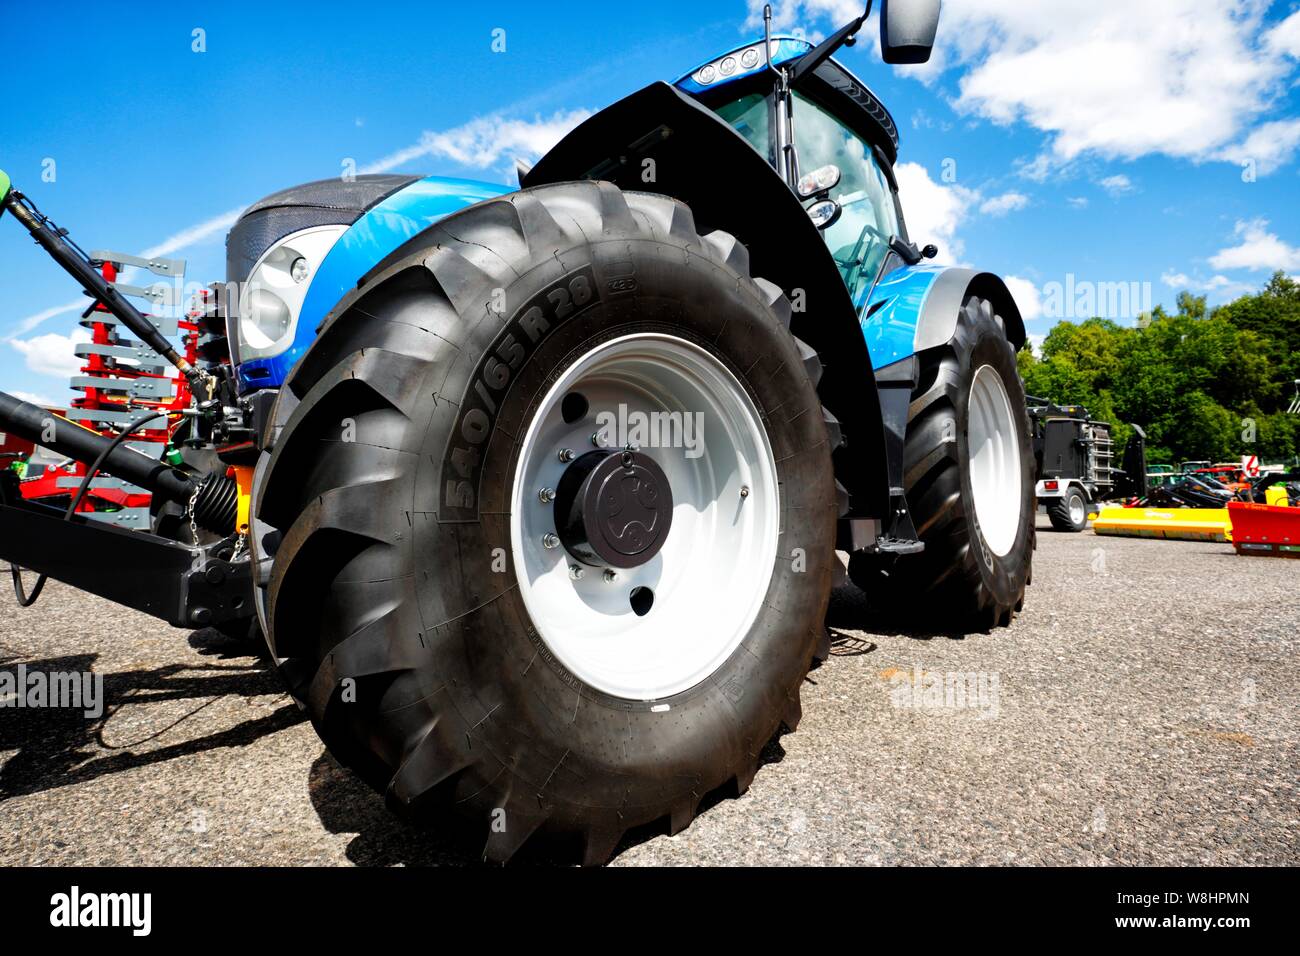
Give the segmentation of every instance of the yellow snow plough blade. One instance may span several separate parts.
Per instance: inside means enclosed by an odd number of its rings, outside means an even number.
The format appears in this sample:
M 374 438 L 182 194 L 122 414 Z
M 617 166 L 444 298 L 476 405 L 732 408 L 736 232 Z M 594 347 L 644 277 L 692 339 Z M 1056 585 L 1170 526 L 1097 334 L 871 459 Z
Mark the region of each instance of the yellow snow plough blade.
M 1102 509 L 1092 526 L 1097 534 L 1202 541 L 1227 542 L 1232 540 L 1230 519 L 1227 509 L 1174 508 L 1170 509 L 1107 507 Z

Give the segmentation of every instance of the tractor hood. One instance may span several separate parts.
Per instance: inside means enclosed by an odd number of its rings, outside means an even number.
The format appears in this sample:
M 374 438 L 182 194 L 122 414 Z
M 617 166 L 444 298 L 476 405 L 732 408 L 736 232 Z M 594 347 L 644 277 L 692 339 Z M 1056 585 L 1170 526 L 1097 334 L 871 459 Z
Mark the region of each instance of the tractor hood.
M 292 367 L 314 341 L 319 326 L 337 303 L 374 267 L 410 239 L 452 213 L 476 203 L 513 191 L 507 186 L 455 178 L 432 176 L 415 180 L 379 198 L 344 229 L 314 270 L 297 316 L 291 344 L 279 355 L 242 361 L 238 369 L 240 388 L 243 392 L 282 385 Z M 241 276 L 227 275 L 228 281 L 243 281 Z

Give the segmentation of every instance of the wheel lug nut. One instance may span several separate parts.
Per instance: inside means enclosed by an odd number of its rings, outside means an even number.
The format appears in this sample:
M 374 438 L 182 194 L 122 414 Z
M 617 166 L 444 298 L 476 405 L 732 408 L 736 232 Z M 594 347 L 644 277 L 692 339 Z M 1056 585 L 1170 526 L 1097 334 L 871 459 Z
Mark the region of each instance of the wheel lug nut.
M 583 568 L 575 564 L 576 565 L 570 565 L 569 572 L 571 579 L 576 580 L 582 579 L 585 573 Z
M 575 454 L 573 450 L 568 448 L 563 448 L 559 450 L 558 457 L 559 461 L 563 463 L 568 463 L 574 460 Z
M 599 448 L 602 447 L 606 447 L 606 443 L 604 440 L 601 431 L 596 431 L 591 436 L 591 441 L 592 445 Z
M 538 493 L 539 500 L 544 504 L 548 504 L 554 501 L 555 495 L 554 489 L 547 487 L 541 489 Z
M 606 569 L 603 574 L 605 582 L 610 583 L 615 583 L 618 579 L 618 573 L 612 569 Z
M 542 541 L 543 547 L 547 549 L 556 549 L 560 544 L 560 540 L 555 533 L 548 533 L 543 536 Z

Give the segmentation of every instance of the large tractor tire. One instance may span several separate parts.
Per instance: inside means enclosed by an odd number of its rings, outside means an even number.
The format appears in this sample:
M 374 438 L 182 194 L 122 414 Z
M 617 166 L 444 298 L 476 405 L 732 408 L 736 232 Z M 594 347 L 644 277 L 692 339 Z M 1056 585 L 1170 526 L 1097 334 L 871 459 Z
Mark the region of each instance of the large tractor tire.
M 799 721 L 801 684 L 824 633 L 838 505 L 830 452 L 840 430 L 818 403 L 818 357 L 789 333 L 790 305 L 777 287 L 749 275 L 748 252 L 725 232 L 698 234 L 689 209 L 674 200 L 591 182 L 543 186 L 479 204 L 430 228 L 380 264 L 336 310 L 280 395 L 278 438 L 257 482 L 255 555 L 274 559 L 263 586 L 271 652 L 332 753 L 386 795 L 391 807 L 417 818 L 451 804 L 482 826 L 487 859 L 505 861 L 535 834 L 568 842 L 587 864 L 606 861 L 628 828 L 663 822 L 673 834 L 689 824 L 706 794 L 729 785 L 743 793 L 772 734 Z M 681 448 L 635 429 L 648 412 L 679 413 Z M 685 440 L 695 412 L 702 444 Z
M 1057 531 L 1078 533 L 1087 528 L 1088 504 L 1082 492 L 1077 488 L 1071 486 L 1063 497 L 1052 500 L 1047 506 L 1047 513 L 1053 528 Z
M 920 354 L 920 380 L 911 400 L 905 452 L 905 492 L 912 519 L 926 550 L 918 556 L 900 558 L 890 567 L 863 551 L 851 556 L 849 577 L 875 601 L 888 601 L 887 609 L 921 625 L 979 632 L 1008 625 L 1022 606 L 1035 546 L 1035 499 L 1034 463 L 1023 386 L 1003 322 L 987 300 L 971 297 L 964 304 L 950 343 Z

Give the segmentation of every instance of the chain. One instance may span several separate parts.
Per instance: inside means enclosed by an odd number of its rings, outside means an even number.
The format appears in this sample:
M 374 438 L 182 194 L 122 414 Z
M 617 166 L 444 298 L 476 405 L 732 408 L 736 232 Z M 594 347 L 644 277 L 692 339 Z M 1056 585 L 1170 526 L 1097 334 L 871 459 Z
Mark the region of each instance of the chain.
M 236 562 L 244 552 L 247 536 L 245 532 L 239 532 L 235 547 L 229 560 L 232 563 Z
M 189 527 L 191 532 L 192 544 L 197 547 L 199 543 L 198 532 L 195 516 L 195 510 L 200 491 L 200 485 L 196 483 L 195 490 L 190 498 L 186 508 L 186 514 L 189 520 Z

